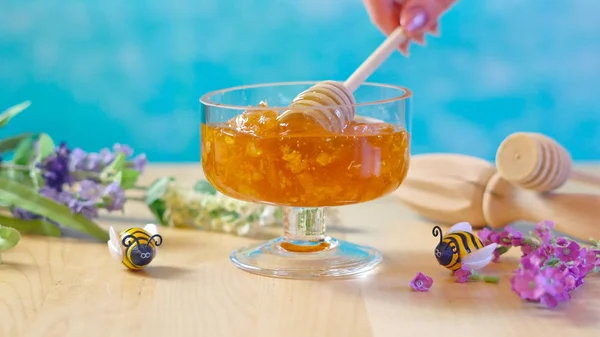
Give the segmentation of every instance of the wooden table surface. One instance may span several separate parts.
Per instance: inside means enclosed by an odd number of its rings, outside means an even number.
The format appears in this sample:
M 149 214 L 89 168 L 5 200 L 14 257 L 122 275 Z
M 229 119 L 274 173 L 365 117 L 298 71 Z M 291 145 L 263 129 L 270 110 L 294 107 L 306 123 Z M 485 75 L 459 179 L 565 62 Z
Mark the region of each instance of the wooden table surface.
M 336 237 L 379 247 L 384 255 L 384 263 L 375 273 L 352 280 L 324 281 L 304 281 L 277 279 L 252 275 L 235 268 L 228 260 L 229 251 L 254 240 L 231 235 L 193 230 L 159 228 L 165 240 L 159 254 L 145 273 L 126 272 L 109 254 L 105 243 L 92 243 L 66 238 L 24 237 L 17 247 L 3 254 L 3 263 L 0 267 L 0 337 L 25 336 L 97 337 L 121 336 L 226 337 L 249 336 L 338 336 L 342 337 L 399 336 L 568 336 L 600 336 L 600 282 L 597 276 L 588 277 L 585 285 L 575 291 L 573 300 L 552 311 L 526 302 L 510 291 L 509 279 L 520 254 L 516 250 L 502 258 L 503 262 L 490 265 L 488 270 L 502 277 L 499 284 L 472 283 L 466 284 L 453 283 L 446 270 L 438 265 L 432 252 L 437 240 L 431 236 L 431 223 L 421 219 L 389 196 L 368 203 L 339 208 L 342 226 L 329 229 Z M 184 166 L 153 166 L 143 177 L 148 182 L 158 176 L 172 175 L 183 181 L 192 181 L 203 175 L 199 164 Z M 153 219 L 142 205 L 129 204 L 126 219 L 113 219 L 102 224 L 118 223 L 122 226 L 145 224 Z M 436 282 L 428 293 L 413 293 L 407 284 L 420 271 L 433 277 Z M 589 171 L 600 172 L 600 166 L 590 167 Z

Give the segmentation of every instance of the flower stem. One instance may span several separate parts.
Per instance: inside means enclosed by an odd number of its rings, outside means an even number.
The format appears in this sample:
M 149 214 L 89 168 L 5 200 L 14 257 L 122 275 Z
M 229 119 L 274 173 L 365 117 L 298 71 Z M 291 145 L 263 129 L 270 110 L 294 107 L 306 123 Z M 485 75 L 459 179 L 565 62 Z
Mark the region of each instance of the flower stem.
M 126 197 L 127 200 L 134 201 L 145 202 L 146 200 L 146 198 L 142 197 Z
M 484 282 L 489 283 L 499 283 L 499 277 L 495 276 L 484 276 L 483 279 Z
M 0 164 L 0 168 L 7 168 L 19 171 L 29 171 L 36 170 L 38 169 L 34 166 L 18 165 L 13 164 L 3 163 L 4 164 Z
M 508 253 L 509 247 L 501 246 L 497 248 L 496 247 L 496 251 L 497 251 L 499 255 L 505 254 L 507 251 Z
M 480 279 L 480 275 L 475 273 L 476 274 L 472 274 L 467 277 L 470 280 L 475 281 L 479 281 Z

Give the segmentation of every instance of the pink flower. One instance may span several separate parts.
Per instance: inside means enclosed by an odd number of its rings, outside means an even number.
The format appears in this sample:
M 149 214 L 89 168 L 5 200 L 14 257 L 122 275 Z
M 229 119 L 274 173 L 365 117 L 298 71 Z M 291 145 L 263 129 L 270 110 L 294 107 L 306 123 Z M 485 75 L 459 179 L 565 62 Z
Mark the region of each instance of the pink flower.
M 500 256 L 501 256 L 500 252 L 496 249 L 495 251 L 494 249 L 493 255 L 492 262 L 496 262 L 495 263 L 499 262 Z
M 564 237 L 560 237 L 556 239 L 556 245 L 562 247 L 567 246 L 567 244 L 571 241 Z
M 468 277 L 472 275 L 472 274 L 471 270 L 462 266 L 461 269 L 457 270 L 454 274 L 455 278 L 455 282 L 460 283 L 465 283 L 468 281 Z
M 492 243 L 488 241 L 490 235 L 493 231 L 488 228 L 483 228 L 478 232 L 478 236 L 481 241 L 482 241 L 485 246 L 490 243 Z
M 540 303 L 551 309 L 556 307 L 557 306 L 559 302 L 557 297 L 547 294 L 543 294 L 540 299 Z
M 540 268 L 543 264 L 545 259 L 542 259 L 536 252 L 532 252 L 532 253 L 526 255 L 521 258 L 521 264 L 524 269 L 529 270 L 534 270 L 536 271 L 540 269 Z
M 511 289 L 523 299 L 528 300 L 534 301 L 539 300 L 542 295 L 544 294 L 544 290 L 541 285 L 537 283 L 535 279 L 537 275 L 536 271 L 526 270 L 522 269 L 518 269 L 514 276 L 510 280 L 511 285 Z
M 595 250 L 588 250 L 584 248 L 580 250 L 580 256 L 578 259 L 578 267 L 581 274 L 586 275 L 593 270 L 595 266 L 598 259 Z
M 511 290 L 527 301 L 537 302 L 549 308 L 555 308 L 559 303 L 570 301 L 572 292 L 583 284 L 586 276 L 594 271 L 600 264 L 600 252 L 597 248 L 593 249 L 583 248 L 576 242 L 564 237 L 553 237 L 551 230 L 554 226 L 553 221 L 542 221 L 535 226 L 534 237 L 524 237 L 521 233 L 510 228 L 506 228 L 513 247 L 520 245 L 523 254 L 521 258 L 520 265 L 511 280 Z M 503 236 L 502 240 L 506 242 L 507 237 Z
M 510 231 L 504 231 L 499 234 L 500 237 L 498 241 L 498 244 L 505 247 L 511 247 L 512 245 L 511 236 L 509 232 Z
M 547 267 L 537 274 L 535 278 L 535 282 L 543 289 L 544 293 L 555 296 L 564 292 L 565 290 L 565 284 L 564 275 L 561 271 L 556 268 L 552 267 Z
M 547 220 L 539 222 L 539 223 L 535 225 L 534 233 L 542 242 L 545 245 L 549 244 L 552 238 L 552 234 L 550 230 L 554 227 L 554 222 Z
M 561 261 L 566 262 L 573 261 L 578 258 L 579 258 L 580 254 L 580 246 L 574 241 L 570 241 L 566 246 L 562 247 L 556 247 L 555 249 L 556 257 L 560 259 Z
M 433 279 L 431 277 L 427 276 L 420 272 L 418 272 L 414 279 L 410 282 L 410 286 L 412 287 L 414 291 L 423 292 L 424 292 L 428 291 L 431 287 L 433 283 Z
M 521 246 L 521 250 L 524 255 L 530 254 L 531 252 L 535 251 L 535 247 L 529 244 L 526 243 Z
M 502 238 L 500 234 L 500 233 L 494 231 L 489 235 L 488 239 L 490 243 L 495 243 L 500 244 L 501 238 Z
M 543 245 L 539 247 L 535 250 L 535 254 L 536 253 L 545 261 L 550 258 L 553 257 L 555 250 L 555 246 L 550 244 L 546 244 L 548 245 Z
M 505 229 L 508 234 L 508 238 L 512 247 L 518 247 L 523 245 L 525 241 L 523 233 L 515 229 L 510 226 L 509 226 L 505 228 Z

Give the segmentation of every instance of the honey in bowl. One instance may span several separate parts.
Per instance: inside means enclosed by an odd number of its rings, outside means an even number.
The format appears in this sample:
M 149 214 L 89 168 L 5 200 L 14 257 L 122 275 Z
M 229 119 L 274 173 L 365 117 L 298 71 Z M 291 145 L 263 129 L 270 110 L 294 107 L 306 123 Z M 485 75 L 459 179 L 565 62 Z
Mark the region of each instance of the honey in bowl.
M 406 176 L 409 163 L 409 136 L 406 130 L 394 124 L 362 122 L 357 119 L 350 122 L 340 134 L 327 131 L 304 114 L 297 114 L 283 122 L 277 120 L 278 112 L 269 110 L 253 110 L 245 112 L 222 124 L 201 124 L 202 150 L 202 161 L 207 180 L 220 191 L 234 198 L 252 202 L 301 207 L 319 207 L 349 205 L 375 199 L 395 190 Z

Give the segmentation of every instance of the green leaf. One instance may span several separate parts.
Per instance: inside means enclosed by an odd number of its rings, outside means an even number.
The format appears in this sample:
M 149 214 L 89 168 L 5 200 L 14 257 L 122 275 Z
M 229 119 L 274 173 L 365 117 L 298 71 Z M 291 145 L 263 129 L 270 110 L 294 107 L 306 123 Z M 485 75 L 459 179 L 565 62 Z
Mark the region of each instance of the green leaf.
M 113 161 L 103 169 L 100 175 L 100 179 L 105 182 L 110 181 L 120 181 L 121 176 L 116 176 L 125 168 L 126 159 L 125 155 L 121 152 L 119 152 Z
M 56 145 L 52 139 L 49 135 L 45 133 L 40 133 L 37 138 L 38 144 L 38 148 L 39 150 L 37 156 L 36 161 L 40 161 L 44 159 L 53 153 L 54 153 Z
M 157 179 L 152 183 L 151 183 L 146 192 L 146 204 L 150 210 L 155 216 L 158 221 L 161 225 L 166 225 L 167 223 L 166 219 L 164 218 L 164 214 L 166 210 L 166 206 L 162 198 L 167 190 L 171 182 L 176 180 L 172 177 L 162 177 Z
M 194 191 L 204 194 L 216 195 L 217 191 L 216 190 L 208 181 L 204 180 L 199 180 L 194 186 Z
M 41 219 L 29 220 L 23 220 L 16 218 L 4 216 L 0 216 L 0 224 L 9 227 L 13 228 L 17 230 L 23 234 L 30 234 L 37 235 L 50 236 L 57 237 L 61 235 L 60 229 L 53 224 L 47 221 Z
M 37 214 L 52 220 L 65 226 L 82 232 L 104 241 L 108 240 L 108 233 L 103 229 L 93 222 L 80 214 L 73 214 L 67 206 L 58 203 L 51 199 L 42 196 L 35 190 L 23 185 L 5 178 L 0 178 L 0 200 L 33 213 Z
M 120 183 L 122 188 L 126 190 L 135 186 L 136 186 L 138 179 L 140 175 L 140 172 L 134 169 L 126 168 L 122 171 L 121 181 Z
M 15 150 L 15 153 L 13 159 L 13 163 L 17 165 L 27 166 L 34 161 L 35 157 L 35 148 L 34 146 L 35 136 L 30 136 L 32 137 L 25 138 L 20 141 Z
M 153 182 L 150 185 L 147 189 L 146 194 L 146 204 L 148 205 L 152 204 L 155 200 L 161 200 L 168 188 L 171 183 L 176 179 L 172 177 L 162 177 L 157 179 Z
M 16 229 L 9 227 L 5 227 L 0 225 L 0 250 L 7 250 L 12 248 L 17 245 L 21 238 L 21 234 Z
M 10 120 L 21 112 L 28 108 L 31 104 L 31 102 L 29 101 L 25 101 L 21 103 L 13 106 L 9 108 L 0 114 L 0 128 L 6 126 Z
M 22 140 L 29 138 L 30 138 L 34 135 L 31 133 L 26 133 L 7 138 L 0 140 L 0 153 L 3 153 L 11 151 L 15 149 Z
M 164 226 L 167 225 L 167 218 L 166 220 L 164 214 L 166 211 L 166 207 L 167 209 L 165 202 L 161 200 L 158 200 L 147 206 L 155 217 L 158 223 Z

